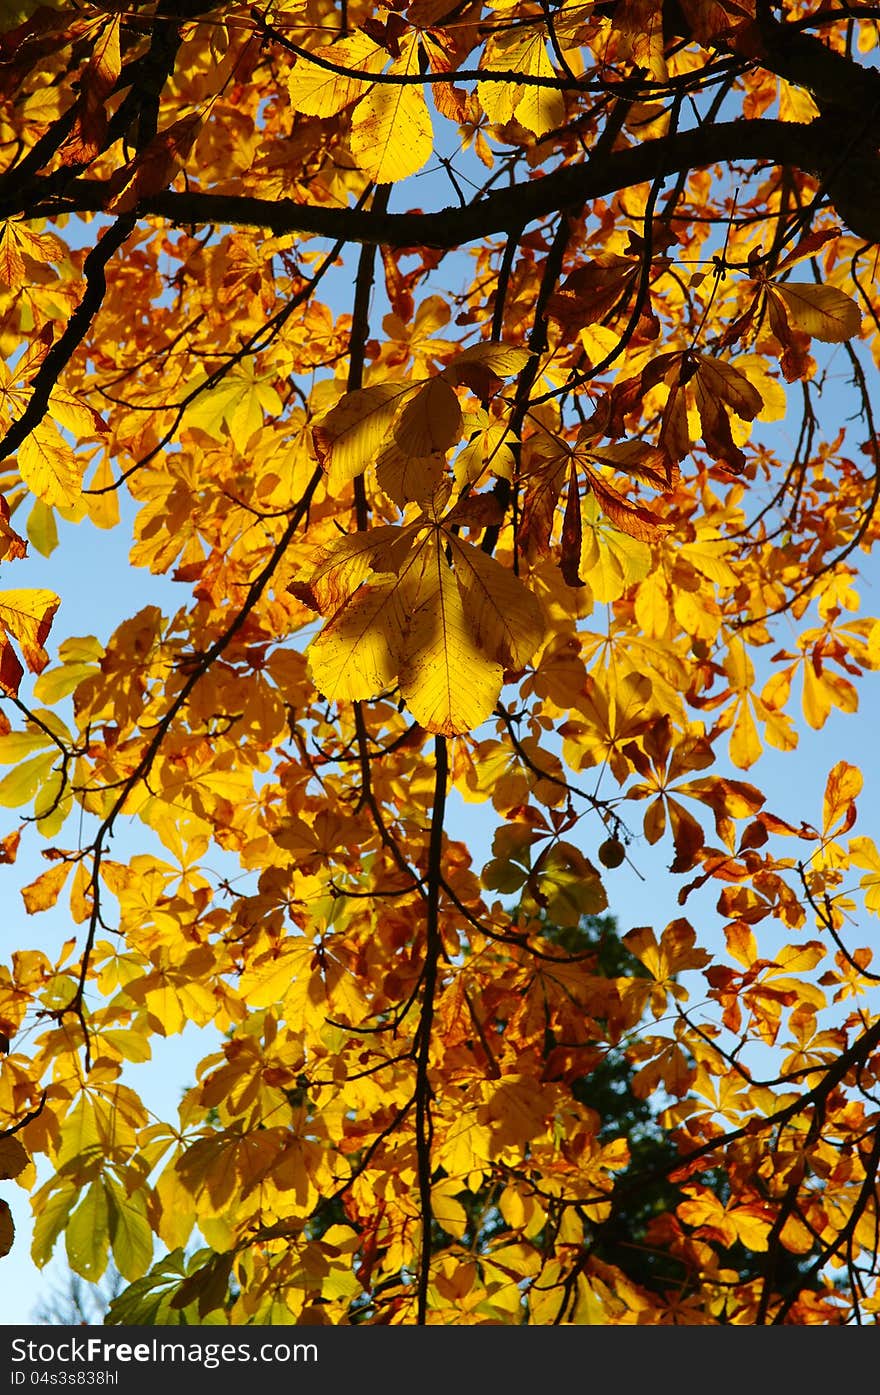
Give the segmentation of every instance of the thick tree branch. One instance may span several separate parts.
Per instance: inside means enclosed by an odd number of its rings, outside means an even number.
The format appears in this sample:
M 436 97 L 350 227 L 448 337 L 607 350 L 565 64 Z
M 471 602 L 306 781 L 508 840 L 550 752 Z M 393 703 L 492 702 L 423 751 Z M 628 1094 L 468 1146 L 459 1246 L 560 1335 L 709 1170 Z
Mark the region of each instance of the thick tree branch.
M 516 187 L 493 192 L 466 208 L 450 207 L 434 212 L 391 213 L 353 208 L 344 209 L 301 204 L 291 199 L 267 200 L 250 196 L 191 191 L 159 193 L 141 200 L 136 213 L 187 226 L 214 224 L 265 228 L 276 236 L 297 233 L 398 248 L 422 246 L 447 249 L 503 233 L 516 232 L 525 223 L 632 186 L 718 163 L 758 161 L 791 166 L 828 180 L 828 194 L 855 233 L 871 242 L 880 240 L 880 157 L 859 148 L 856 179 L 852 161 L 840 169 L 840 122 L 824 116 L 807 125 L 776 120 L 736 121 L 681 131 L 669 138 L 644 142 L 577 165 L 567 165 L 546 176 Z M 101 212 L 111 195 L 106 181 L 73 180 L 63 195 L 40 196 L 40 180 L 31 183 L 32 198 L 26 208 L 11 197 L 0 210 L 2 216 L 52 217 L 64 213 Z

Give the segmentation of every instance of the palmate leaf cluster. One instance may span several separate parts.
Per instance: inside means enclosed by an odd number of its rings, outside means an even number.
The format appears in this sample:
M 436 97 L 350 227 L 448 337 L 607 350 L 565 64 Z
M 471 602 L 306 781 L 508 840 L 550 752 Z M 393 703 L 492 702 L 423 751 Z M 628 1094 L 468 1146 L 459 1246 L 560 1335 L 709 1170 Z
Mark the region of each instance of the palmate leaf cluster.
M 880 622 L 861 603 L 877 529 L 880 169 L 874 126 L 879 11 L 744 0 L 278 2 L 269 7 L 158 0 L 121 7 L 21 2 L 0 25 L 0 558 L 11 574 L 0 590 L 0 857 L 29 917 L 64 916 L 61 948 L 7 922 L 0 971 L 0 1151 L 5 1181 L 31 1193 L 35 1262 L 61 1252 L 88 1282 L 114 1264 L 125 1282 L 114 1317 L 128 1322 L 391 1324 L 830 1325 L 876 1320 L 878 987 L 872 948 L 880 853 L 857 819 L 864 773 L 829 748 L 816 808 L 775 808 L 761 770 L 767 748 L 797 765 L 801 733 L 853 712 L 880 662 Z M 15 584 L 22 558 L 87 557 L 90 538 L 127 520 L 141 603 L 108 635 L 49 586 Z M 654 850 L 675 890 L 676 916 L 627 926 L 595 943 L 586 929 Z M 154 1041 L 204 1027 L 205 1056 L 170 1118 L 150 1113 L 136 1075 L 152 1069 Z M 477 857 L 460 833 L 454 795 L 492 829 L 491 855 Z M 20 874 L 20 849 L 43 854 L 40 875 Z M 156 577 L 174 580 L 180 604 L 160 605 Z M 18 1243 L 1 1207 L 0 1251 Z

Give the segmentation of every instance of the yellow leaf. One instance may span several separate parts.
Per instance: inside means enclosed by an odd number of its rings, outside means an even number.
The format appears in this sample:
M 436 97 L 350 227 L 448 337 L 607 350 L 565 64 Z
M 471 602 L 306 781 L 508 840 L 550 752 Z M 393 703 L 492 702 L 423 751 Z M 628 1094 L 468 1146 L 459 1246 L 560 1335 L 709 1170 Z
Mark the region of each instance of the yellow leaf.
M 449 736 L 470 731 L 491 715 L 500 694 L 502 679 L 502 666 L 488 658 L 475 641 L 462 602 L 462 594 L 439 546 L 435 543 L 434 556 L 429 559 L 415 612 L 409 624 L 406 639 L 406 657 L 400 671 L 401 691 L 412 714 L 426 730 Z
M 529 662 L 546 634 L 547 624 L 537 598 L 513 572 L 479 549 L 452 535 L 450 539 L 456 575 L 474 635 L 482 650 L 505 667 L 520 669 Z
M 393 433 L 397 446 L 408 456 L 421 457 L 444 452 L 458 440 L 462 422 L 462 414 L 457 395 L 451 385 L 440 376 L 427 381 L 406 404 L 394 424 Z
M 0 285 L 15 291 L 23 282 L 25 275 L 25 265 L 15 232 L 14 224 L 5 221 L 0 229 Z
M 28 914 L 34 914 L 49 909 L 55 905 L 70 872 L 70 863 L 60 862 L 51 866 L 26 887 L 22 888 L 21 893 Z
M 758 391 L 763 401 L 763 406 L 757 415 L 760 421 L 767 422 L 783 420 L 788 410 L 788 401 L 785 388 L 771 372 L 769 363 L 758 354 L 746 354 L 737 356 L 736 366 L 738 370 L 744 374 Z
M 373 698 L 395 683 L 403 647 L 403 637 L 406 620 L 402 607 L 397 578 L 393 578 L 362 585 L 348 602 L 339 609 L 309 646 L 306 652 L 309 670 L 316 687 L 329 701 L 359 701 Z
M 24 482 L 40 501 L 54 507 L 70 507 L 77 503 L 81 495 L 82 467 L 73 450 L 50 421 L 43 421 L 24 440 L 18 450 L 17 458 L 19 471 Z
M 727 590 L 735 588 L 738 581 L 737 574 L 724 558 L 723 553 L 730 550 L 731 544 L 722 538 L 714 539 L 708 538 L 695 543 L 685 543 L 677 548 L 677 554 L 685 558 L 699 572 L 713 582 Z
M 106 429 L 100 415 L 76 395 L 57 386 L 53 391 L 50 400 L 50 412 L 54 421 L 76 438 L 84 438 Z
M 773 1216 L 769 1217 L 756 1207 L 745 1206 L 732 1209 L 727 1213 L 734 1226 L 737 1239 L 749 1250 L 763 1252 L 768 1249 L 768 1237 L 772 1226 Z
M 408 502 L 424 502 L 435 494 L 446 473 L 445 454 L 436 453 L 425 456 L 406 455 L 393 441 L 383 449 L 376 463 L 376 478 L 381 489 L 403 510 Z
M 437 1163 L 445 1169 L 450 1176 L 467 1180 L 472 1191 L 488 1166 L 492 1143 L 491 1129 L 486 1123 L 479 1122 L 475 1110 L 471 1107 L 465 1107 L 449 1120 L 442 1135 L 437 1141 Z
M 72 918 L 76 924 L 81 924 L 89 919 L 93 905 L 93 894 L 91 890 L 91 872 L 86 862 L 81 860 L 77 863 L 70 893 L 70 906 Z
M 40 499 L 35 499 L 27 520 L 26 529 L 28 539 L 42 556 L 49 557 L 58 546 L 58 536 L 57 525 L 53 509 Z
M 821 729 L 830 714 L 833 704 L 829 686 L 815 670 L 813 664 L 808 661 L 803 665 L 803 683 L 802 706 L 805 719 L 812 729 L 817 730 Z
M 873 840 L 869 836 L 862 835 L 850 840 L 849 847 L 849 856 L 853 865 L 866 870 L 866 875 L 860 879 L 860 887 L 864 894 L 866 908 L 873 913 L 880 915 L 880 855 Z
M 563 841 L 552 847 L 540 866 L 540 890 L 547 914 L 552 923 L 564 926 L 576 926 L 585 915 L 598 915 L 608 907 L 607 896 L 598 871 L 572 844 Z M 528 903 L 532 897 L 525 897 Z
M 499 342 L 486 341 L 471 346 L 456 354 L 453 360 L 442 372 L 449 381 L 456 383 L 468 381 L 473 366 L 486 369 L 499 377 L 515 375 L 522 371 L 531 356 L 528 349 Z
M 758 947 L 753 933 L 747 923 L 743 921 L 738 921 L 725 928 L 725 936 L 729 953 L 746 968 L 750 968 L 758 958 Z
M 744 698 L 739 704 L 729 744 L 730 759 L 739 769 L 747 770 L 759 759 L 763 749 L 748 699 Z
M 249 967 L 241 977 L 239 987 L 241 998 L 253 1008 L 267 1007 L 282 1002 L 292 983 L 303 978 L 308 981 L 315 952 L 314 946 L 306 940 L 293 940 L 285 944 L 281 954 L 267 956 Z
M 31 799 L 55 762 L 58 752 L 54 749 L 24 761 L 0 780 L 0 807 L 18 807 Z
M 366 80 L 334 72 L 303 56 L 297 60 L 288 78 L 288 93 L 293 110 L 318 117 L 333 117 L 364 94 L 370 86 Z M 379 73 L 387 61 L 387 53 L 363 32 L 357 31 L 334 44 L 320 47 L 315 50 L 315 56 L 339 67 Z
M 515 108 L 515 114 L 518 121 L 536 135 L 541 136 L 563 125 L 565 120 L 565 105 L 562 92 L 555 88 L 529 84 L 524 90 Z M 539 30 L 519 52 L 517 65 L 524 74 L 533 77 L 554 80 L 556 75 L 548 56 L 543 37 Z
M 458 1179 L 450 1177 L 435 1183 L 431 1190 L 431 1209 L 433 1218 L 442 1229 L 460 1240 L 466 1232 L 468 1224 L 468 1217 L 465 1208 L 457 1198 L 462 1193 L 462 1185 Z
M 75 653 L 71 648 L 64 654 L 64 645 L 59 646 L 59 656 L 63 661 L 60 665 L 44 672 L 34 682 L 34 695 L 42 702 L 52 705 L 68 695 L 86 678 L 100 671 L 99 662 L 103 649 L 95 640 L 95 649 L 90 656 L 85 648 Z
M 387 381 L 345 394 L 313 429 L 313 439 L 318 458 L 337 487 L 361 474 L 376 457 L 381 447 L 390 437 L 395 416 L 400 405 L 414 389 L 412 384 Z
M 331 614 L 347 601 L 368 577 L 383 570 L 377 563 L 387 554 L 392 544 L 403 536 L 401 529 L 390 526 L 380 526 L 364 532 L 358 532 L 341 538 L 320 555 L 307 583 L 307 599 L 311 600 L 321 614 Z M 300 593 L 300 586 L 294 585 L 295 592 Z
M 815 1243 L 814 1236 L 808 1227 L 795 1215 L 788 1215 L 780 1233 L 780 1241 L 784 1248 L 794 1254 L 805 1255 L 810 1253 Z
M 514 117 L 536 135 L 543 135 L 562 124 L 566 116 L 563 95 L 559 90 L 539 83 L 526 85 L 510 78 L 506 80 L 483 80 L 478 85 L 479 100 L 490 121 L 497 124 L 506 124 Z M 503 73 L 518 72 L 530 77 L 554 80 L 556 75 L 548 56 L 542 31 L 535 26 L 492 35 L 479 62 L 483 71 Z
M 651 568 L 652 554 L 649 545 L 624 533 L 604 519 L 593 494 L 587 494 L 581 501 L 583 536 L 579 570 L 581 578 L 588 583 L 597 601 L 605 603 L 618 599 L 631 584 L 644 580 Z
M 351 133 L 351 149 L 360 169 L 370 178 L 381 184 L 398 182 L 414 174 L 428 162 L 433 148 L 433 134 L 431 120 L 422 87 L 415 85 L 376 84 L 358 104 L 353 113 Z M 392 64 L 391 72 L 409 75 L 418 72 L 418 54 L 417 35 L 413 34 L 404 48 L 402 59 Z
M 638 588 L 635 599 L 635 614 L 637 622 L 644 632 L 655 638 L 662 638 L 668 629 L 670 617 L 669 594 L 669 583 L 665 575 L 659 571 L 655 571 L 645 578 Z
M 153 1232 L 146 1213 L 146 1203 L 142 1192 L 136 1191 L 129 1195 L 111 1180 L 107 1187 L 108 1230 L 115 1264 L 122 1276 L 132 1282 L 145 1274 L 153 1259 Z
M 102 92 L 110 92 L 119 75 L 121 66 L 120 41 L 120 15 L 116 15 L 107 24 L 96 45 L 89 65 L 90 75 L 99 86 Z
M 110 530 L 119 523 L 120 517 L 118 490 L 113 488 L 114 478 L 109 455 L 104 455 L 91 479 L 85 495 L 86 508 L 90 519 L 95 526 L 103 530 Z
M 779 94 L 780 98 L 779 113 L 780 120 L 806 124 L 811 122 L 820 114 L 815 102 L 808 92 L 802 88 L 795 86 L 783 79 L 779 79 Z
M 861 311 L 853 299 L 833 286 L 787 282 L 773 286 L 773 293 L 783 299 L 790 324 L 796 329 L 800 330 L 823 342 L 834 343 L 844 342 L 858 335 L 861 327 Z
M 701 355 L 695 355 L 699 365 L 695 380 L 695 388 L 699 407 L 703 395 L 722 402 L 743 420 L 752 421 L 761 411 L 764 404 L 757 388 L 740 369 L 722 359 Z
M 73 1182 L 65 1181 L 59 1183 L 57 1178 L 53 1178 L 53 1185 L 50 1191 L 48 1186 L 43 1188 L 36 1198 L 31 1254 L 34 1262 L 39 1268 L 43 1267 L 51 1257 L 56 1239 L 68 1221 L 77 1193 L 77 1187 Z
M 552 1107 L 550 1099 L 538 1080 L 524 1075 L 511 1075 L 498 1082 L 487 1102 L 487 1116 L 496 1125 L 495 1138 L 496 1145 L 522 1148 L 546 1130 L 547 1116 Z
M 273 384 L 274 372 L 258 375 L 251 361 L 236 367 L 213 386 L 203 392 L 186 408 L 185 421 L 187 426 L 197 426 L 216 439 L 223 439 L 221 423 L 225 422 L 230 436 L 242 446 L 264 425 L 264 413 L 272 417 L 280 416 L 283 405 Z M 207 383 L 207 377 L 203 375 L 200 383 Z

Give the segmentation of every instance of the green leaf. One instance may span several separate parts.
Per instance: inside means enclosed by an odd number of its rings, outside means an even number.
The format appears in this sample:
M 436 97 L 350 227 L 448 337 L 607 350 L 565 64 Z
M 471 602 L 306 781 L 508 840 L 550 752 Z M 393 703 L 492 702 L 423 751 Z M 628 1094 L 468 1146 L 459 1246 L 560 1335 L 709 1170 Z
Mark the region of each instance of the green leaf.
M 53 1178 L 51 1192 L 44 1188 L 38 1195 L 32 1236 L 31 1256 L 36 1267 L 42 1268 L 50 1259 L 57 1239 L 68 1220 L 78 1190 L 73 1182 L 65 1182 L 57 1185 Z
M 111 1303 L 105 1320 L 107 1325 L 148 1326 L 195 1325 L 199 1321 L 194 1305 L 185 1310 L 172 1307 L 170 1302 L 178 1292 L 187 1271 L 187 1262 L 183 1249 L 176 1249 L 159 1260 L 144 1277 L 135 1281 Z
M 67 696 L 76 689 L 80 682 L 98 671 L 98 665 L 93 663 L 80 662 L 64 664 L 42 673 L 34 684 L 34 695 L 39 701 L 53 704 Z
M 520 889 L 529 875 L 527 870 L 515 863 L 497 858 L 493 858 L 482 868 L 481 879 L 485 888 L 498 891 L 504 894 L 512 894 Z
M 29 541 L 41 555 L 48 558 L 57 548 L 59 540 L 54 509 L 41 499 L 36 499 L 26 523 L 26 530 Z
M 549 849 L 536 865 L 536 875 L 539 869 L 540 901 L 550 921 L 561 926 L 573 926 L 578 924 L 583 916 L 599 914 L 607 908 L 607 897 L 598 871 L 572 844 L 561 842 Z
M 69 1264 L 74 1271 L 89 1282 L 94 1282 L 101 1278 L 107 1267 L 109 1248 L 109 1210 L 107 1194 L 102 1179 L 97 1179 L 92 1182 L 70 1220 L 66 1232 L 66 1250 Z
M 120 1273 L 130 1281 L 138 1280 L 146 1273 L 153 1259 L 153 1232 L 146 1215 L 146 1204 L 142 1194 L 137 1192 L 128 1197 L 117 1184 L 111 1181 L 107 1185 L 108 1219 L 110 1237 L 114 1261 Z
M 197 1299 L 199 1319 L 203 1320 L 209 1312 L 224 1308 L 228 1295 L 228 1286 L 234 1254 L 228 1252 L 224 1254 L 215 1254 L 203 1265 L 190 1274 L 171 1301 L 174 1308 L 185 1308 Z

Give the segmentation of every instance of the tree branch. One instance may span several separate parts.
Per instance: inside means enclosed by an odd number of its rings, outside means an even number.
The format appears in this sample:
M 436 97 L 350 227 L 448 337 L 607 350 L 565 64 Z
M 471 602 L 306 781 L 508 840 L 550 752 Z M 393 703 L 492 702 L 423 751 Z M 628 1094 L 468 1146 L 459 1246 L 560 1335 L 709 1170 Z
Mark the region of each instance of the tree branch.
M 302 204 L 290 199 L 269 200 L 243 195 L 164 191 L 140 200 L 136 214 L 187 226 L 212 224 L 266 228 L 276 236 L 298 233 L 398 248 L 423 246 L 447 249 L 518 229 L 529 222 L 625 188 L 718 163 L 752 160 L 791 166 L 828 180 L 828 192 L 853 231 L 870 242 L 880 241 L 880 156 L 859 150 L 858 187 L 854 187 L 850 166 L 839 170 L 840 136 L 837 120 L 822 116 L 808 125 L 777 120 L 733 121 L 688 130 L 607 153 L 580 164 L 567 165 L 529 183 L 491 193 L 465 208 L 448 207 L 435 212 L 393 213 Z M 10 196 L 0 208 L 0 216 L 49 217 L 73 213 L 102 211 L 111 194 L 107 182 L 77 178 L 60 196 L 52 191 L 48 179 L 32 181 L 27 205 Z

